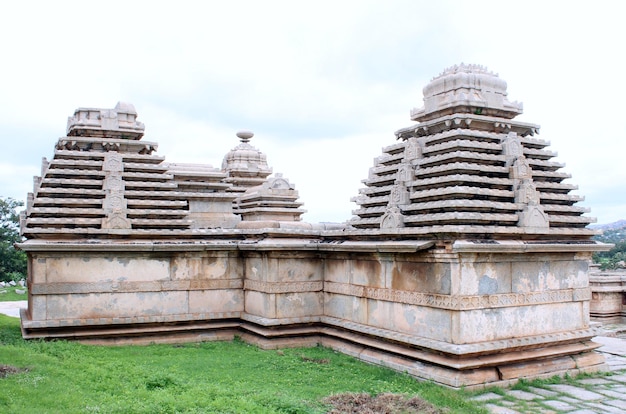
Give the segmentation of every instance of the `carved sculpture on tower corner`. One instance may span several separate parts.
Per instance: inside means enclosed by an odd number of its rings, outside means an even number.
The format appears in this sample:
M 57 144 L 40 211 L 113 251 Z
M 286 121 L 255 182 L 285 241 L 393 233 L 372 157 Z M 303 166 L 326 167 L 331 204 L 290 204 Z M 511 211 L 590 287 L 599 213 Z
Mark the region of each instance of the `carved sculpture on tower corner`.
M 403 216 L 398 206 L 390 206 L 386 209 L 385 213 L 382 217 L 380 227 L 382 229 L 387 229 L 400 228 L 404 227 L 404 221 Z
M 127 201 L 124 196 L 125 186 L 122 174 L 124 168 L 122 155 L 117 152 L 106 152 L 103 163 L 102 169 L 105 174 L 103 182 L 103 188 L 105 195 L 102 206 L 105 216 L 102 220 L 102 229 L 132 229 L 131 221 L 127 217 Z
M 543 209 L 540 202 L 540 195 L 533 181 L 531 168 L 528 161 L 524 155 L 522 146 L 519 140 L 519 136 L 514 132 L 509 132 L 503 142 L 503 150 L 507 158 L 507 165 L 510 165 L 510 176 L 515 196 L 515 202 L 520 206 L 518 216 L 519 214 L 518 226 L 522 227 L 537 228 L 549 228 L 550 225 L 548 216 Z

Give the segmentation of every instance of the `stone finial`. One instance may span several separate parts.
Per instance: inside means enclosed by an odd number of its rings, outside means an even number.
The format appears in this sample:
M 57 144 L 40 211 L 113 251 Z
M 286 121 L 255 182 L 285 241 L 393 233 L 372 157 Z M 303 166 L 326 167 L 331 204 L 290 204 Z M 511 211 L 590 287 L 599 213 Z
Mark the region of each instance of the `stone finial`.
M 77 108 L 73 116 L 68 118 L 67 129 L 67 136 L 87 136 L 107 138 L 118 138 L 135 140 L 139 140 L 143 136 L 145 128 L 143 123 L 136 121 L 137 113 L 133 105 L 129 103 L 120 102 L 112 109 L 90 108 Z
M 254 135 L 254 133 L 250 131 L 238 131 L 236 134 L 237 137 L 240 138 L 241 142 L 244 143 L 248 143 L 250 140 Z
M 422 122 L 440 116 L 455 113 L 472 113 L 478 115 L 496 116 L 511 119 L 523 112 L 521 103 L 507 101 L 507 83 L 485 67 L 480 65 L 466 65 L 462 63 L 445 69 L 440 75 L 432 79 L 430 83 L 423 89 L 424 99 L 424 107 L 411 110 L 411 119 Z

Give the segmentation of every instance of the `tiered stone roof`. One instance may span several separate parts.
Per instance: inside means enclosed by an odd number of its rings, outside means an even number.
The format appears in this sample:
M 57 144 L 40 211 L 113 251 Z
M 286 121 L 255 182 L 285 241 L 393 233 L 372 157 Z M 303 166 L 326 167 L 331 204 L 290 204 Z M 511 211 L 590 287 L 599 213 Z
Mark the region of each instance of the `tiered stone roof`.
M 358 205 L 350 224 L 359 229 L 400 229 L 404 232 L 431 233 L 470 233 L 480 237 L 496 234 L 537 234 L 561 236 L 588 236 L 594 233 L 584 228 L 595 219 L 582 215 L 589 210 L 576 205 L 582 198 L 570 192 L 578 187 L 562 182 L 571 176 L 561 171 L 564 165 L 552 160 L 557 154 L 547 149 L 550 143 L 538 138 L 539 126 L 512 120 L 522 112 L 522 104 L 508 102 L 505 82 L 482 66 L 460 65 L 447 69 L 424 88 L 424 107 L 412 111 L 411 118 L 419 124 L 395 132 L 399 142 L 383 149 L 383 155 L 377 158 L 358 196 L 353 199 Z
M 234 213 L 240 216 L 243 222 L 238 225 L 239 228 L 245 228 L 280 227 L 280 222 L 300 222 L 302 214 L 307 211 L 299 208 L 303 203 L 298 202 L 298 193 L 293 185 L 280 174 L 268 178 L 272 171 L 267 162 L 266 155 L 248 143 L 254 135 L 251 131 L 239 131 L 236 136 L 240 139 L 240 144 L 226 154 L 223 160 L 222 169 L 227 175 L 223 182 L 233 185 L 228 191 L 238 193 L 233 206 Z
M 163 234 L 204 226 L 211 227 L 211 223 L 194 222 L 194 201 L 221 201 L 228 204 L 230 214 L 223 215 L 222 219 L 232 219 L 227 224 L 234 226 L 239 219 L 234 220 L 230 206 L 236 195 L 227 192 L 233 185 L 224 182 L 227 174 L 211 167 L 186 164 L 166 164 L 163 157 L 152 154 L 157 148 L 157 143 L 142 141 L 144 125 L 137 121 L 134 107 L 129 104 L 120 103 L 112 109 L 79 108 L 68 121 L 67 136 L 58 140 L 52 160 L 43 160 L 41 177 L 35 177 L 33 193 L 29 194 L 27 209 L 23 216 L 22 231 L 27 238 L 122 235 Z
M 168 173 L 172 174 L 177 187 L 182 191 L 186 192 L 189 213 L 188 218 L 192 220 L 191 228 L 233 228 L 242 218 L 234 214 L 232 204 L 238 194 L 231 192 L 232 184 L 225 182 L 228 174 L 221 170 L 205 164 L 170 163 Z
M 225 156 L 222 170 L 207 164 L 166 163 L 165 158 L 155 155 L 157 143 L 143 141 L 144 125 L 137 121 L 137 113 L 131 104 L 119 103 L 112 109 L 79 108 L 68 120 L 67 136 L 58 140 L 52 160 L 43 159 L 41 177 L 35 177 L 33 193 L 29 194 L 27 208 L 22 217 L 22 232 L 27 238 L 128 237 L 190 236 L 197 229 L 235 229 L 242 220 L 255 221 L 253 228 L 280 227 L 280 222 L 298 221 L 303 213 L 294 186 L 280 175 L 267 179 L 273 170 L 267 165 L 266 156 L 248 143 L 254 134 L 244 131 L 236 134 L 242 142 Z
M 299 208 L 304 204 L 297 201 L 299 197 L 294 185 L 292 184 L 280 174 L 276 174 L 276 176 L 270 178 L 261 185 L 250 188 L 236 200 L 236 210 L 242 217 L 242 221 L 301 221 L 301 215 L 307 211 Z

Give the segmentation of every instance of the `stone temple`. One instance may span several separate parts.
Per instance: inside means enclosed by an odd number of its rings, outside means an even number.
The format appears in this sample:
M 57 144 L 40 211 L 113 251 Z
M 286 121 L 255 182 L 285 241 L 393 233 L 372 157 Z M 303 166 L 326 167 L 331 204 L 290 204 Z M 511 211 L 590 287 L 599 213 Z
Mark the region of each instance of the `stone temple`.
M 69 338 L 94 343 L 137 343 L 217 340 L 237 337 L 265 348 L 320 345 L 449 386 L 472 388 L 558 374 L 597 371 L 606 367 L 602 356 L 596 353 L 589 317 L 590 292 L 588 270 L 591 253 L 607 247 L 591 240 L 594 232 L 577 195 L 546 141 L 537 137 L 540 126 L 516 121 L 523 105 L 508 100 L 505 81 L 481 66 L 462 65 L 448 68 L 424 88 L 424 106 L 410 112 L 413 125 L 398 130 L 376 159 L 355 198 L 354 217 L 344 224 L 313 224 L 300 221 L 305 210 L 293 183 L 269 167 L 265 155 L 250 144 L 252 132 L 238 132 L 239 144 L 225 156 L 220 169 L 209 165 L 170 163 L 156 153 L 157 144 L 143 139 L 144 129 L 133 106 L 121 103 L 112 109 L 79 108 L 68 122 L 67 135 L 57 141 L 52 159 L 44 160 L 22 216 L 23 250 L 28 254 L 28 307 L 21 315 L 24 338 Z

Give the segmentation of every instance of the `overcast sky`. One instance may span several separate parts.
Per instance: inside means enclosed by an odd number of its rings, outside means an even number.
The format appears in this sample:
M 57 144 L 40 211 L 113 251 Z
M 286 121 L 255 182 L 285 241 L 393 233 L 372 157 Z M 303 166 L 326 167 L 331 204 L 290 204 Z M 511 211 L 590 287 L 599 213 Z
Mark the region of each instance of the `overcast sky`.
M 0 156 L 0 196 L 24 200 L 32 187 L 32 176 L 40 174 L 41 157 L 51 158 L 57 138 L 64 136 L 67 118 L 79 107 L 113 108 L 118 101 L 132 102 L 147 130 L 143 139 L 160 143 L 158 153 L 168 161 L 206 163 L 219 167 L 225 154 L 239 143 L 234 133 L 245 128 L 256 133 L 251 143 L 267 155 L 268 163 L 296 186 L 310 222 L 348 220 L 356 206 L 351 203 L 382 147 L 395 143 L 394 131 L 411 125 L 409 110 L 423 105 L 422 87 L 448 67 L 462 62 L 485 65 L 508 83 L 509 100 L 524 102 L 524 113 L 516 119 L 541 125 L 540 137 L 551 142 L 550 150 L 555 151 L 586 201 L 578 204 L 588 207 L 601 224 L 626 218 L 626 89 L 624 57 L 626 2 L 620 1 L 382 1 L 135 1 L 57 1 L 4 1 L 0 7 L 0 136 L 4 142 Z

